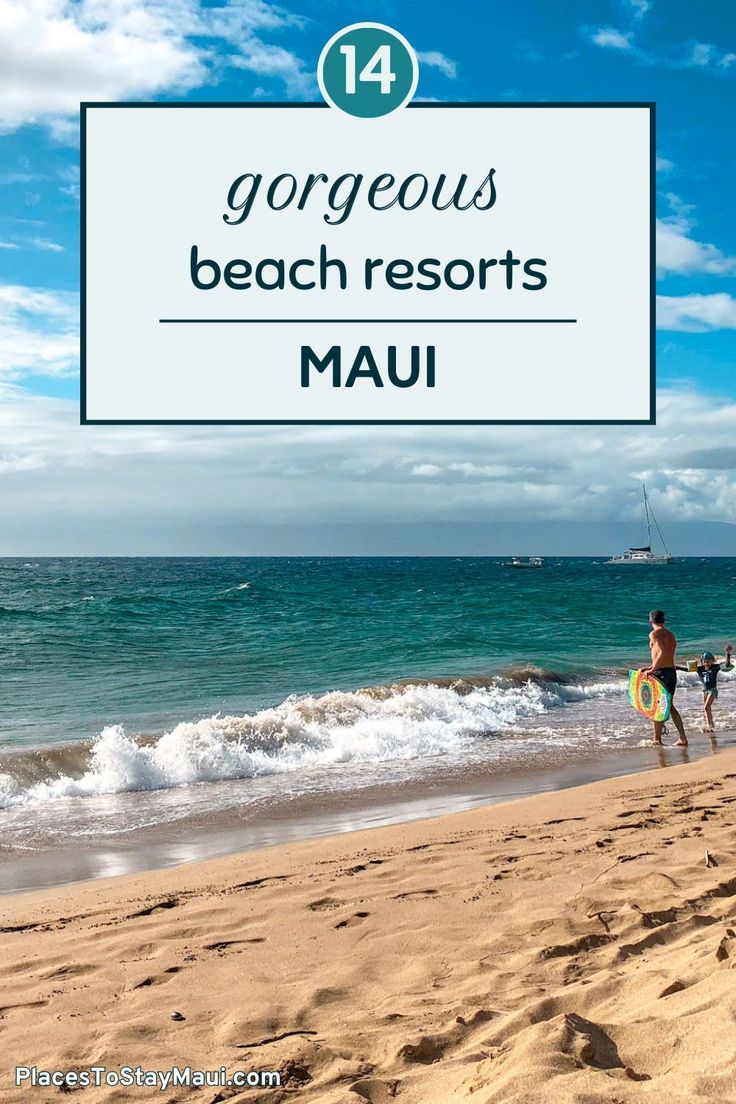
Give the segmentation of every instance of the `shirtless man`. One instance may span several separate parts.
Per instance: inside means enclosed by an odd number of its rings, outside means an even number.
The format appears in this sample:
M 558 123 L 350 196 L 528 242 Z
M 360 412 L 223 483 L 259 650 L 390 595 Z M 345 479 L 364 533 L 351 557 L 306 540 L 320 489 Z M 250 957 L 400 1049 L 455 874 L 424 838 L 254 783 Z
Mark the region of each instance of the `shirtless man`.
M 654 610 L 648 615 L 652 629 L 649 638 L 651 657 L 651 666 L 640 669 L 645 673 L 652 675 L 660 681 L 673 697 L 676 689 L 677 677 L 675 662 L 675 653 L 677 642 L 675 635 L 665 628 L 665 613 L 660 610 Z M 680 736 L 674 747 L 687 747 L 688 743 L 682 719 L 677 709 L 672 703 L 671 718 Z M 654 721 L 654 744 L 662 745 L 663 722 Z

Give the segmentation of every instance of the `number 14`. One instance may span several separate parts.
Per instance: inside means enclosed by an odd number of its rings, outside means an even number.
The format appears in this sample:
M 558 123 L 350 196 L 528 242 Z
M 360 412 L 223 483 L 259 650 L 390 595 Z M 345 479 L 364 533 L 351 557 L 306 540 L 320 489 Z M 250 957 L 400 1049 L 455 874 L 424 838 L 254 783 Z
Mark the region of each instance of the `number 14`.
M 391 48 L 388 43 L 379 47 L 361 71 L 358 80 L 366 82 L 380 82 L 380 94 L 389 94 L 391 90 L 391 85 L 396 79 L 396 74 L 391 71 Z M 354 45 L 341 45 L 340 52 L 345 55 L 346 65 L 345 90 L 347 94 L 354 94 L 356 90 L 356 49 Z

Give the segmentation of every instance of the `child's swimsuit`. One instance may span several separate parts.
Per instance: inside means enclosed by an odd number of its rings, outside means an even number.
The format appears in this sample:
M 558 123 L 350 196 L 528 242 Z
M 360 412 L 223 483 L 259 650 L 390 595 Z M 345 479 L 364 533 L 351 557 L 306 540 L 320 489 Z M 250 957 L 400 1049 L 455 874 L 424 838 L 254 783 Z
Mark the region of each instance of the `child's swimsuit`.
M 711 694 L 715 698 L 718 696 L 717 683 L 718 674 L 720 670 L 720 664 L 712 664 L 707 668 L 701 664 L 697 668 L 697 674 L 703 685 L 703 695 Z

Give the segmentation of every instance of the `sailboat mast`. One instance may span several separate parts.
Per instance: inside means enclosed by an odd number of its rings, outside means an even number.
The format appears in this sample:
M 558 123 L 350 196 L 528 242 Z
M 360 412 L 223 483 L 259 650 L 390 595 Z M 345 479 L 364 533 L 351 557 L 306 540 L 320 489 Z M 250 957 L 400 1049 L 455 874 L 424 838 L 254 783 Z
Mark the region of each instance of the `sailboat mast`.
M 650 514 L 645 484 L 642 484 L 645 510 L 647 533 L 647 543 L 651 548 L 651 527 Z
M 650 509 L 645 486 L 643 485 L 644 498 L 647 524 L 648 541 L 651 547 L 651 520 L 653 519 L 656 530 L 662 545 L 667 556 L 671 555 L 663 536 L 656 517 Z

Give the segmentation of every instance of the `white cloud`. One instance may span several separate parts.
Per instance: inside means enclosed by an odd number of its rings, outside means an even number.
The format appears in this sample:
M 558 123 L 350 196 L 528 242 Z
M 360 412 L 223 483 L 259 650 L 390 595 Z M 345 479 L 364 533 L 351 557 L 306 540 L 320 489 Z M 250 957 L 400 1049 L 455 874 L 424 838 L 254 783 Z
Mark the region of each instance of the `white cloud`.
M 188 4 L 153 4 L 148 8 L 123 1 L 97 4 L 93 0 L 0 0 L 0 119 L 7 128 L 77 111 L 80 99 L 113 99 L 157 93 L 174 85 L 185 89 L 202 81 L 204 71 L 197 50 L 187 43 L 178 26 L 177 14 L 186 18 Z
M 641 45 L 633 29 L 624 31 L 611 26 L 596 27 L 584 26 L 580 29 L 583 35 L 596 46 L 617 51 L 645 65 L 660 66 L 672 69 L 700 69 L 704 71 L 727 71 L 736 59 L 736 54 L 724 51 L 713 44 L 693 41 L 673 45 L 665 49 Z M 648 8 L 639 14 L 635 11 L 630 25 L 637 28 Z M 643 6 L 632 0 L 631 7 L 638 10 Z
M 632 41 L 633 35 L 629 32 L 622 32 L 612 27 L 603 27 L 595 30 L 590 34 L 591 40 L 594 44 L 604 48 L 610 48 L 622 51 L 627 51 L 631 49 L 633 45 Z
M 736 523 L 733 477 L 736 470 L 736 402 L 683 389 L 660 391 L 657 426 L 576 426 L 574 448 L 570 448 L 569 427 L 253 427 L 245 435 L 239 427 L 79 427 L 77 403 L 28 395 L 8 387 L 0 408 L 0 430 L 4 467 L 0 472 L 0 513 L 13 522 L 3 530 L 0 547 L 55 552 L 61 548 L 91 554 L 102 551 L 214 551 L 254 548 L 249 533 L 259 526 L 340 526 L 350 522 L 386 526 L 393 522 L 562 521 L 582 522 L 626 518 L 641 521 L 640 481 L 645 480 L 660 522 L 714 520 Z
M 713 44 L 694 41 L 688 44 L 684 49 L 682 55 L 675 63 L 676 67 L 683 68 L 718 69 L 728 70 L 736 59 L 736 54 L 722 51 Z
M 29 239 L 28 240 L 28 244 L 37 249 L 44 251 L 60 253 L 64 251 L 64 247 L 61 245 L 53 241 L 39 237 L 34 237 Z
M 673 162 L 669 159 L 657 156 L 656 161 L 656 171 L 666 174 L 672 171 L 674 167 Z
M 28 183 L 40 179 L 37 173 L 30 172 L 28 168 L 23 168 L 19 170 L 13 170 L 0 173 L 0 185 L 4 186 L 13 184 Z
M 1 454 L 0 457 L 0 476 L 6 475 L 10 473 L 30 471 L 45 466 L 45 459 L 41 454 L 15 455 Z
M 204 7 L 196 0 L 0 0 L 0 129 L 12 129 L 23 124 L 39 122 L 50 126 L 59 137 L 68 137 L 73 130 L 69 117 L 76 115 L 80 100 L 114 100 L 152 96 L 176 89 L 180 93 L 205 82 L 214 63 L 211 52 L 201 40 L 220 39 L 238 47 L 245 60 L 274 51 L 271 70 L 253 69 L 285 78 L 288 89 L 301 90 L 293 75 L 303 65 L 296 56 L 262 43 L 257 32 L 301 24 L 300 20 L 277 6 L 258 0 L 232 0 L 220 7 Z
M 736 257 L 725 256 L 715 245 L 698 241 L 689 235 L 693 224 L 688 218 L 681 215 L 674 215 L 663 219 L 658 219 L 656 225 L 656 251 L 658 272 L 663 275 L 668 273 L 687 274 L 695 273 L 730 274 L 736 272 Z
M 725 293 L 695 294 L 681 296 L 657 296 L 657 324 L 659 329 L 690 332 L 704 332 L 719 329 L 736 329 L 736 299 Z
M 80 194 L 80 170 L 77 164 L 73 163 L 62 167 L 57 172 L 57 179 L 61 181 L 58 187 L 60 193 L 76 200 L 79 200 Z
M 711 44 L 707 44 L 695 42 L 692 45 L 689 56 L 685 60 L 685 65 L 697 67 L 709 65 L 713 56 L 714 48 Z
M 642 20 L 651 9 L 652 5 L 651 0 L 625 0 L 625 4 L 634 20 Z
M 291 97 L 316 95 L 317 88 L 315 75 L 305 69 L 304 64 L 297 56 L 282 47 L 255 42 L 249 46 L 244 46 L 241 53 L 230 57 L 228 62 L 235 67 L 240 68 L 261 76 L 281 78 L 284 82 L 288 93 Z
M 457 63 L 439 51 L 425 51 L 423 52 L 417 52 L 417 58 L 420 64 L 428 67 L 437 69 L 450 79 L 455 79 L 457 75 Z
M 19 236 L 16 240 L 10 241 L 0 241 L 0 249 L 11 250 L 16 250 L 27 247 L 44 251 L 49 252 L 61 253 L 65 251 L 64 247 L 58 243 L 37 235 L 32 236 Z
M 0 380 L 17 379 L 25 374 L 60 376 L 72 374 L 78 366 L 78 321 L 76 296 L 13 285 L 0 286 Z

